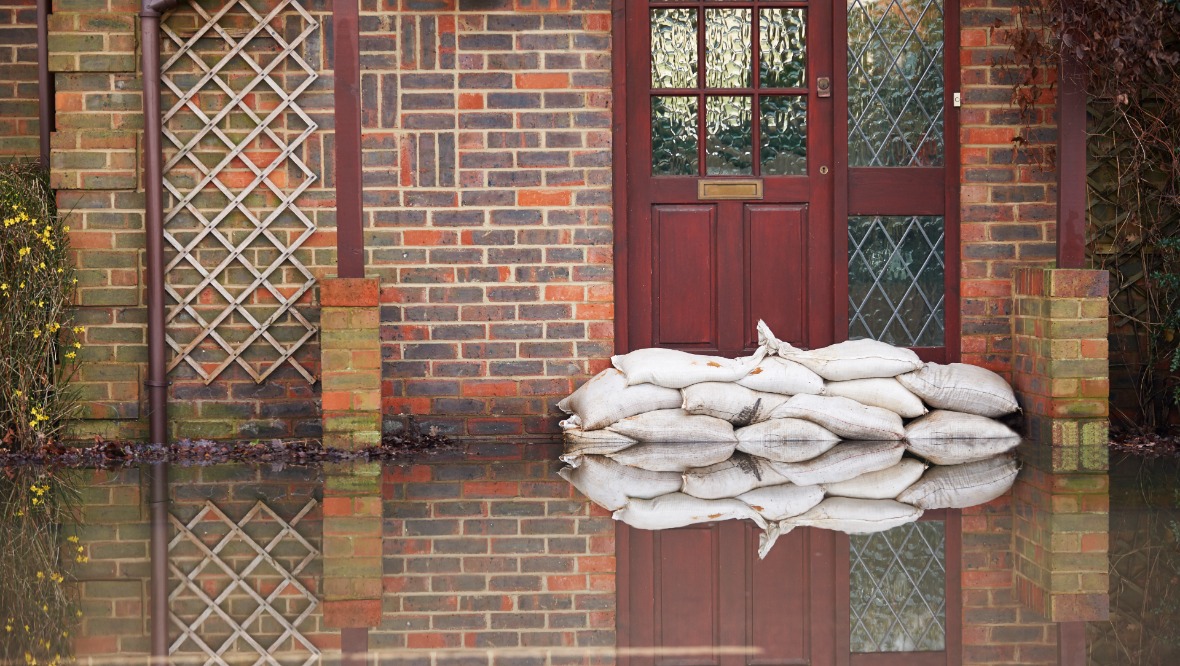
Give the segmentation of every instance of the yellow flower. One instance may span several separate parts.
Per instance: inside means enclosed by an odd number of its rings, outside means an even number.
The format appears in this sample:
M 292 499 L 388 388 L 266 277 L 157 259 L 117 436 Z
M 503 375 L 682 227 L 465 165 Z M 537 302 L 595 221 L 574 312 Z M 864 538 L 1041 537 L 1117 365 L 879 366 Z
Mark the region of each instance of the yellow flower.
M 14 396 L 18 396 L 17 397 L 23 396 L 23 392 L 22 391 L 18 389 L 19 390 L 14 390 Z
M 33 336 L 35 339 L 39 338 L 41 334 L 39 329 L 34 329 L 33 332 Z
M 85 332 L 85 327 L 81 326 L 75 326 L 72 330 L 73 333 L 78 334 Z
M 31 252 L 30 248 L 26 246 L 19 249 L 18 251 L 18 255 L 21 259 L 26 256 Z
M 76 353 L 71 351 L 65 354 L 65 358 L 69 359 L 73 359 L 76 357 Z
M 75 535 L 70 535 L 72 536 L 67 537 L 67 541 L 71 543 L 77 544 L 79 542 L 79 538 Z
M 4 283 L 0 283 L 0 291 L 6 291 L 9 289 L 8 285 L 5 281 Z

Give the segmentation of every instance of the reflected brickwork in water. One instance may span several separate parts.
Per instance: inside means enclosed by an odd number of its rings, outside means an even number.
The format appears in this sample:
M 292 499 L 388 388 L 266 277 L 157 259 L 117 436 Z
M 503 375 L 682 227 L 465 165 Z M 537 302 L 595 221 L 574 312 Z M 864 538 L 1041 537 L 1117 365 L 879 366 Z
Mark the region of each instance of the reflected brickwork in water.
M 174 646 L 178 656 L 202 657 L 210 651 L 239 659 L 269 649 L 279 663 L 341 663 L 342 631 L 367 633 L 367 649 L 384 663 L 509 665 L 639 662 L 642 658 L 617 656 L 615 523 L 556 475 L 558 444 L 475 444 L 408 464 L 280 468 L 233 465 L 172 469 L 171 497 L 176 539 L 170 555 Z M 844 564 L 858 589 L 844 599 L 849 606 L 845 650 L 876 653 L 884 649 L 946 649 L 949 664 L 1058 664 L 1058 652 L 1079 646 L 1068 628 L 1086 625 L 1092 664 L 1171 664 L 1180 610 L 1169 589 L 1180 572 L 1174 474 L 1146 483 L 1136 463 L 1118 466 L 1113 474 L 1052 469 L 1053 456 L 1024 451 L 1025 466 L 1013 492 L 987 504 L 874 536 L 887 547 L 872 550 L 864 537 Z M 148 651 L 149 530 L 145 480 L 138 470 L 80 472 L 84 525 L 75 529 L 90 561 L 76 564 L 81 613 L 70 633 L 81 663 L 123 663 Z M 860 593 L 858 580 L 875 580 L 904 591 L 912 607 L 931 610 L 925 619 L 890 618 L 890 610 Z M 687 636 L 680 650 L 703 652 L 699 663 L 714 663 L 723 651 Z M 908 542 L 900 532 L 918 530 L 933 538 L 928 549 L 888 548 Z M 914 585 L 893 574 L 903 570 L 928 574 Z M 1109 568 L 1112 616 L 1105 619 Z M 889 631 L 867 634 L 865 621 Z M 945 636 L 927 621 L 946 622 Z M 179 578 L 194 573 L 191 587 Z

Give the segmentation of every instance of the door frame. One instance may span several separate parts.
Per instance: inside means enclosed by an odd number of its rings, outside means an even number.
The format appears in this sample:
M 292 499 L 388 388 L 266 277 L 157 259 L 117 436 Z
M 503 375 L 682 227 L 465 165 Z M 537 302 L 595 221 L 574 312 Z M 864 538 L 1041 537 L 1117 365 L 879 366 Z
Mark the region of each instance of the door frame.
M 959 119 L 953 98 L 960 90 L 960 10 L 958 0 L 943 0 L 944 28 L 944 188 L 943 196 L 945 288 L 944 305 L 944 353 L 917 350 L 923 360 L 947 363 L 960 361 L 961 356 L 961 321 L 960 276 L 961 271 L 960 200 L 961 177 Z M 627 4 L 638 0 L 612 0 L 612 196 L 614 299 L 614 353 L 632 352 L 630 336 L 629 213 L 629 169 L 627 67 L 629 28 L 627 21 Z M 833 343 L 846 340 L 848 327 L 848 252 L 849 174 L 847 160 L 848 103 L 846 90 L 834 100 L 832 127 L 833 157 L 831 258 L 833 293 L 831 331 Z M 830 19 L 833 35 L 832 74 L 833 80 L 847 72 L 847 12 L 832 9 Z M 881 209 L 878 214 L 888 214 L 892 211 Z

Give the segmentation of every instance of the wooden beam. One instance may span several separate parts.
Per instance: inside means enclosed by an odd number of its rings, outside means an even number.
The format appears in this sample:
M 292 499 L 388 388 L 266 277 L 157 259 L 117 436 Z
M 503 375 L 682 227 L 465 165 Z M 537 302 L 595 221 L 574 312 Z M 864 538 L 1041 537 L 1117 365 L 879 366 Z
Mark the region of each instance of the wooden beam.
M 1085 268 L 1087 201 L 1086 169 L 1087 111 L 1087 98 L 1083 73 L 1080 64 L 1070 55 L 1066 54 L 1061 58 L 1058 81 L 1057 109 L 1058 129 L 1057 162 L 1058 185 L 1057 194 L 1057 268 Z M 1063 10 L 1070 0 L 1062 0 Z
M 337 227 L 337 276 L 343 278 L 363 278 L 365 273 L 365 256 L 363 230 L 362 176 L 359 41 L 359 0 L 338 0 L 333 3 L 334 93 L 336 221 Z

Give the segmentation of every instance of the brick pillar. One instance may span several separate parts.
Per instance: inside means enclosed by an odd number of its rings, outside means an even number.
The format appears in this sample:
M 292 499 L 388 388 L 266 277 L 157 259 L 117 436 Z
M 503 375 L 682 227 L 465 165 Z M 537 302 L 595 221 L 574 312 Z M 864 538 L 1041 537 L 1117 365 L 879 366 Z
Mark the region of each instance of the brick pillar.
M 325 625 L 330 628 L 365 628 L 379 626 L 382 614 L 383 539 L 382 479 L 380 463 L 326 464 L 323 506 L 323 610 Z
M 1015 520 L 1015 582 L 1017 593 L 1023 604 L 1054 622 L 1080 622 L 1105 620 L 1109 617 L 1108 574 L 1109 527 L 1109 477 L 1103 473 L 1053 473 L 1027 464 L 1013 493 Z
M 1108 275 L 1107 271 L 1043 268 L 1024 268 L 1014 271 L 1014 361 L 1013 382 L 1029 425 L 1029 434 L 1035 441 L 1049 443 L 1054 459 L 1046 468 L 1056 472 L 1079 470 L 1105 470 L 1107 465 L 1109 380 L 1108 343 Z
M 379 445 L 382 425 L 381 402 L 381 374 L 379 282 L 376 278 L 328 278 L 320 282 L 321 326 L 321 371 L 323 419 L 323 441 L 325 446 L 352 449 Z

